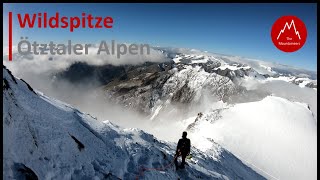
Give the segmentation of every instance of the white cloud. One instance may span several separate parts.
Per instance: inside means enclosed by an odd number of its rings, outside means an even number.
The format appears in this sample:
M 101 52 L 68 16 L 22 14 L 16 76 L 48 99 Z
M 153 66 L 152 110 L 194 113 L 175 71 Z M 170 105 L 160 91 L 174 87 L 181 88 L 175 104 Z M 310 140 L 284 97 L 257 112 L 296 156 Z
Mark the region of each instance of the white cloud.
M 91 65 L 103 65 L 110 64 L 115 66 L 128 64 L 133 65 L 140 64 L 146 62 L 161 62 L 169 60 L 159 51 L 150 48 L 150 54 L 147 54 L 146 49 L 143 54 L 132 55 L 128 53 L 117 58 L 117 54 L 108 54 L 104 53 L 99 55 L 97 54 L 99 45 L 93 47 L 89 47 L 87 55 L 77 55 L 73 54 L 67 55 L 33 55 L 23 56 L 17 53 L 17 48 L 15 45 L 13 48 L 14 53 L 13 55 L 13 59 L 10 63 L 7 59 L 7 56 L 4 56 L 4 65 L 8 67 L 16 75 L 22 77 L 27 73 L 36 74 L 50 72 L 64 69 L 68 67 L 72 64 L 76 62 L 85 62 Z M 5 53 L 7 48 L 4 48 Z

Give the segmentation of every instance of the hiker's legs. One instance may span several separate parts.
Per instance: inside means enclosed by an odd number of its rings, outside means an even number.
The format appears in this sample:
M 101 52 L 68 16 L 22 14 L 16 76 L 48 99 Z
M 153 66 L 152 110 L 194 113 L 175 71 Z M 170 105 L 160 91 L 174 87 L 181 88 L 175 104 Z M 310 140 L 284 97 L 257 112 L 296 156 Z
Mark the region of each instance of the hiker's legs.
M 182 154 L 182 160 L 181 167 L 184 168 L 186 155 L 184 154 Z
M 178 167 L 178 157 L 181 155 L 177 154 L 176 153 L 174 160 L 174 162 L 177 169 Z

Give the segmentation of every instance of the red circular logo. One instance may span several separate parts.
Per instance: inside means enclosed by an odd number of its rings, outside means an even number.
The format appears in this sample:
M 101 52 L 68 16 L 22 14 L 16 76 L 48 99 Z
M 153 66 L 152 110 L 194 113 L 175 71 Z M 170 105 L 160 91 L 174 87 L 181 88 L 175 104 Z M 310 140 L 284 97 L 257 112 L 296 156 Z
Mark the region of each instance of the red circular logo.
M 280 50 L 286 52 L 294 52 L 298 50 L 305 44 L 307 36 L 307 30 L 305 24 L 298 17 L 294 16 L 283 16 L 276 20 L 272 27 L 271 34 L 272 40 L 275 46 Z

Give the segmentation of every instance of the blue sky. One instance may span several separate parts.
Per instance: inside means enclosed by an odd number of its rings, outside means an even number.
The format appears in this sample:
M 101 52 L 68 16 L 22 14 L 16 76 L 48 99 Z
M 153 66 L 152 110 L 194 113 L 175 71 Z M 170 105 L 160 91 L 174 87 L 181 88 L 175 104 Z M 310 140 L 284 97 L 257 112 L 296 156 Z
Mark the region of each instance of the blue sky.
M 28 36 L 31 41 L 35 40 L 42 42 L 54 41 L 66 44 L 66 40 L 70 39 L 77 43 L 98 43 L 102 40 L 116 40 L 120 42 L 137 43 L 148 43 L 152 45 L 176 47 L 191 48 L 217 53 L 228 54 L 281 63 L 312 70 L 316 70 L 317 60 L 317 29 L 316 4 L 261 4 L 263 3 L 251 4 L 246 3 L 242 4 L 4 4 L 4 24 L 9 10 L 14 13 L 14 20 L 13 24 L 14 32 L 14 45 L 16 45 L 21 36 Z M 90 13 L 94 16 L 111 16 L 114 20 L 114 27 L 110 29 L 77 29 L 72 33 L 67 29 L 40 29 L 36 28 L 30 29 L 19 29 L 16 13 L 38 13 L 47 11 L 48 15 L 53 15 L 57 12 L 64 16 L 77 16 L 81 17 L 81 12 Z M 308 33 L 307 41 L 301 49 L 292 53 L 286 53 L 279 50 L 273 45 L 270 35 L 272 25 L 277 19 L 284 15 L 294 15 L 300 18 L 306 25 Z M 7 33 L 4 29 L 4 37 Z

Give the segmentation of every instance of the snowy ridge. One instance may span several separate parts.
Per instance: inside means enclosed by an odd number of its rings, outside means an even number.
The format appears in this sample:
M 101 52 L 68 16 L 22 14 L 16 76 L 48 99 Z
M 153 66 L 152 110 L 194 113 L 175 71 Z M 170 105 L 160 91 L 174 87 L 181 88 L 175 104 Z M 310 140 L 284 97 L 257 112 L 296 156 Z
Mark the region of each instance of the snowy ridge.
M 26 178 L 43 179 L 136 179 L 141 166 L 152 168 L 163 167 L 172 161 L 176 144 L 159 141 L 151 135 L 137 129 L 123 129 L 107 121 L 99 121 L 87 114 L 81 112 L 66 104 L 61 103 L 38 92 L 21 80 L 14 78 L 8 70 L 3 68 L 3 103 L 4 154 L 3 165 L 4 179 L 22 179 Z M 192 147 L 193 158 L 187 161 L 189 165 L 185 170 L 175 172 L 172 167 L 164 171 L 145 171 L 139 179 L 224 179 L 265 179 L 244 164 L 229 152 L 214 142 L 209 151 L 204 152 Z
M 298 76 L 302 75 L 306 76 L 313 80 L 317 79 L 317 73 L 313 71 L 301 69 L 294 67 L 273 62 L 270 62 L 261 60 L 242 57 L 238 56 L 226 55 L 214 53 L 209 53 L 205 51 L 185 49 L 181 48 L 157 48 L 162 50 L 162 52 L 166 52 L 170 54 L 172 58 L 175 63 L 191 62 L 196 63 L 198 59 L 200 63 L 204 63 L 208 61 L 200 61 L 202 60 L 215 61 L 219 62 L 223 65 L 224 64 L 232 66 L 235 64 L 242 65 L 250 67 L 256 71 L 261 74 L 276 75 L 274 74 L 283 75 L 290 75 L 300 77 Z M 190 61 L 184 61 L 185 59 Z
M 268 96 L 260 101 L 236 104 L 223 107 L 219 109 L 214 109 L 205 113 L 190 125 L 188 129 L 191 139 L 197 139 L 195 146 L 204 151 L 213 143 L 205 139 L 213 139 L 229 150 L 258 172 L 264 175 L 269 179 L 290 179 L 295 180 L 306 179 L 313 180 L 317 179 L 317 125 L 312 113 L 306 103 L 292 102 L 283 98 L 272 96 Z

